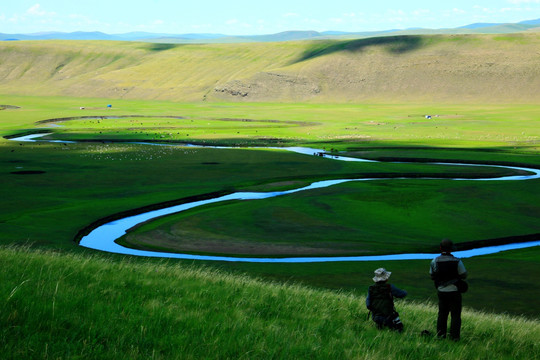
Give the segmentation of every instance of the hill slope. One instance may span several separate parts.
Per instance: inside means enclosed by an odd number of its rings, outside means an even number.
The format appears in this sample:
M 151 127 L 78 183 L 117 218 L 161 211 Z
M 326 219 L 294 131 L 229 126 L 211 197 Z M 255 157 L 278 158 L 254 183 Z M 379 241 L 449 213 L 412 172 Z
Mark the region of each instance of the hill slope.
M 183 359 L 298 358 L 323 359 L 454 358 L 458 359 L 538 358 L 540 354 L 540 325 L 537 321 L 464 311 L 461 343 L 453 343 L 419 335 L 423 329 L 433 329 L 437 311 L 433 307 L 404 301 L 396 304 L 406 328 L 403 334 L 377 330 L 366 316 L 364 298 L 294 286 L 270 284 L 246 278 L 165 262 L 135 259 L 118 261 L 111 257 L 62 254 L 25 249 L 0 247 L 1 277 L 0 347 L 12 359 L 47 358 Z
M 95 41 L 6 42 L 0 44 L 0 93 L 171 100 L 178 101 L 222 100 L 233 101 L 309 101 L 318 102 L 403 101 L 437 101 L 538 102 L 540 98 L 540 34 L 532 32 L 525 34 L 499 35 L 449 35 L 384 37 L 344 41 L 310 41 L 271 43 L 182 45 Z

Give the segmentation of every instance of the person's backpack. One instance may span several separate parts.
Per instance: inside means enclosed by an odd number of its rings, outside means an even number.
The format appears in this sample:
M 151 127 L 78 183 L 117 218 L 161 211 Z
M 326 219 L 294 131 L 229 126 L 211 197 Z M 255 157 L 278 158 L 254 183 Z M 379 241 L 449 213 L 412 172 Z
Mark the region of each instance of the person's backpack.
M 380 284 L 375 284 L 370 286 L 368 290 L 371 301 L 371 305 L 369 309 L 374 315 L 387 317 L 392 315 L 395 311 L 394 307 L 393 296 L 391 292 L 391 288 L 390 284 L 384 283 Z
M 458 270 L 457 270 L 459 259 L 455 257 L 453 260 L 449 261 L 440 262 L 438 256 L 435 260 L 437 267 L 437 272 L 431 275 L 434 280 L 434 284 L 437 289 L 440 286 L 455 285 L 460 293 L 465 293 L 468 289 L 468 283 L 459 277 Z

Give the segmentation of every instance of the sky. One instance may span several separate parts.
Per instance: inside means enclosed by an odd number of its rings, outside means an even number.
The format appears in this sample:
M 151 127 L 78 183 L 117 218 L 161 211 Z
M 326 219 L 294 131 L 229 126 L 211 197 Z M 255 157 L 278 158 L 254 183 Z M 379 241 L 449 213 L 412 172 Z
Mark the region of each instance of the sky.
M 0 0 L 0 33 L 31 33 L 57 31 L 63 32 L 84 31 L 99 31 L 111 34 L 116 34 L 136 31 L 177 34 L 196 33 L 218 33 L 230 35 L 243 35 L 270 34 L 288 30 L 343 31 L 352 32 L 415 28 L 451 28 L 480 22 L 497 23 L 510 23 L 540 18 L 540 0 L 456 0 L 452 1 L 382 0 L 336 0 L 319 2 L 312 0 L 275 0 L 264 2 L 249 0 L 205 0 L 201 1 L 167 0 L 147 0 L 143 2 L 118 0 Z

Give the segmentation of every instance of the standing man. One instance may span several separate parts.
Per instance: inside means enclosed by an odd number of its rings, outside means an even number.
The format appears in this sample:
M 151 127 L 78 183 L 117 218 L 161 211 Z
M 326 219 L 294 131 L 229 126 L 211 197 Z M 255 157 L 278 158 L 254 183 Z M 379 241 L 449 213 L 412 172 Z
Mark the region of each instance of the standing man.
M 452 255 L 453 243 L 447 239 L 443 239 L 440 245 L 441 255 L 432 260 L 430 267 L 430 273 L 432 280 L 434 280 L 438 295 L 439 305 L 437 324 L 437 336 L 445 339 L 447 332 L 447 322 L 449 314 L 451 315 L 450 338 L 455 341 L 459 341 L 460 337 L 462 302 L 462 295 L 455 283 L 467 277 L 467 272 L 461 260 Z

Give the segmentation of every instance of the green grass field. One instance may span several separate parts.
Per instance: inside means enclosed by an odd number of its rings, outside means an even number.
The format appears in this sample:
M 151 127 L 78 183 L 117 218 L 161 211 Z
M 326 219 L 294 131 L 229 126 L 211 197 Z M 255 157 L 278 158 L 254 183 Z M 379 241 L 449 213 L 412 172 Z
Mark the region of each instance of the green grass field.
M 388 253 L 389 249 L 397 253 L 424 252 L 438 252 L 436 239 L 451 238 L 457 243 L 471 241 L 537 233 L 539 208 L 530 187 L 515 182 L 511 184 L 423 180 L 384 180 L 378 181 L 345 183 L 328 188 L 293 194 L 261 201 L 242 201 L 204 207 L 164 218 L 141 227 L 127 236 L 126 242 L 155 248 L 163 247 L 183 251 L 201 251 L 243 255 L 247 256 L 268 254 L 297 255 L 319 255 L 323 254 L 350 255 L 368 255 Z M 280 245 L 279 249 L 271 250 L 275 245 Z M 469 199 L 463 199 L 465 193 Z
M 296 358 L 331 359 L 339 358 L 372 359 L 394 358 L 409 359 L 447 357 L 465 359 L 492 358 L 537 358 L 540 351 L 537 339 L 540 334 L 539 322 L 520 318 L 465 310 L 463 316 L 462 342 L 458 343 L 419 336 L 423 329 L 433 330 L 436 313 L 434 306 L 409 300 L 399 301 L 396 306 L 406 327 L 403 334 L 377 330 L 366 318 L 365 296 L 257 280 L 244 276 L 232 276 L 211 269 L 162 261 L 153 261 L 85 254 L 68 254 L 48 251 L 44 252 L 26 248 L 0 247 L 1 275 L 4 280 L 0 283 L 2 310 L 0 314 L 0 344 L 4 355 L 14 359 L 54 358 L 117 359 L 198 359 L 202 358 L 225 359 L 273 359 Z
M 476 178 L 515 175 L 523 172 L 495 167 L 445 166 L 425 162 L 458 162 L 539 168 L 540 109 L 535 100 L 537 61 L 528 50 L 537 48 L 538 35 L 508 36 L 411 37 L 383 40 L 307 43 L 154 47 L 150 44 L 90 42 L 30 42 L 1 45 L 0 86 L 0 237 L 2 313 L 0 342 L 3 354 L 18 358 L 388 358 L 399 352 L 399 358 L 534 358 L 539 356 L 539 291 L 531 285 L 540 274 L 540 251 L 537 247 L 466 259 L 471 289 L 465 296 L 464 340 L 459 345 L 418 336 L 422 329 L 434 329 L 436 294 L 428 275 L 429 261 L 347 262 L 320 264 L 265 264 L 156 260 L 99 253 L 79 247 L 76 240 L 89 226 L 127 214 L 235 191 L 271 191 L 297 188 L 322 179 L 378 178 L 260 201 L 228 202 L 199 208 L 144 224 L 120 240 L 126 246 L 193 253 L 257 256 L 380 254 L 406 252 L 436 252 L 440 238 L 451 237 L 459 246 L 467 242 L 539 234 L 540 180 L 475 182 Z M 410 292 L 408 298 L 398 304 L 407 329 L 403 335 L 377 331 L 365 318 L 364 297 L 376 267 L 385 267 L 394 273 L 390 281 Z M 359 88 L 343 82 L 345 68 L 358 69 L 375 60 L 384 69 L 401 67 L 398 84 L 385 90 L 371 83 L 366 89 L 376 94 L 365 102 L 353 96 Z M 346 162 L 272 149 L 225 149 L 137 144 L 132 142 L 264 147 L 305 146 L 353 157 L 380 160 L 372 163 Z M 332 64 L 337 67 L 318 83 L 320 96 L 305 101 L 292 97 L 283 102 L 270 91 L 286 96 L 310 87 L 310 81 Z M 254 94 L 246 101 L 230 102 L 226 91 L 248 87 L 271 92 Z M 434 94 L 429 99 L 418 95 L 410 78 L 425 83 L 418 70 L 428 77 L 447 74 L 420 92 Z M 10 141 L 13 135 L 51 133 L 43 138 L 57 143 Z M 524 75 L 528 80 L 522 102 L 503 96 L 522 82 Z M 483 76 L 490 101 L 480 94 L 475 76 Z M 427 62 L 460 49 L 443 65 Z M 500 81 L 501 69 L 515 69 Z M 405 90 L 410 98 L 393 96 Z M 458 84 L 469 91 L 459 96 Z
M 26 97 L 3 95 L 1 101 L 22 107 L 15 110 L 4 110 L 1 130 L 4 135 L 11 131 L 17 132 L 23 129 L 45 128 L 53 130 L 60 139 L 70 136 L 77 138 L 147 140 L 203 141 L 216 143 L 232 140 L 239 143 L 260 138 L 260 142 L 272 143 L 271 139 L 279 139 L 285 144 L 307 144 L 331 147 L 342 150 L 358 147 L 388 147 L 405 146 L 442 147 L 501 150 L 517 148 L 512 153 L 530 151 L 537 154 L 539 131 L 536 125 L 540 119 L 536 105 L 516 104 L 499 104 L 495 105 L 410 103 L 404 104 L 382 103 L 358 104 L 299 104 L 265 103 L 236 104 L 232 103 L 180 103 L 149 101 L 48 97 Z M 135 118 L 92 120 L 76 120 L 54 123 L 64 127 L 50 127 L 47 123 L 35 124 L 42 120 L 87 116 L 122 116 L 126 115 L 150 116 L 147 118 Z M 161 116 L 176 116 L 184 119 L 158 118 Z M 110 110 L 106 107 L 109 102 L 113 105 Z M 424 117 L 428 114 L 433 116 L 431 120 Z M 85 106 L 86 110 L 80 110 L 79 106 Z
M 383 104 L 356 105 L 256 104 L 182 104 L 147 101 L 117 101 L 107 110 L 107 100 L 3 96 L 4 102 L 21 108 L 1 110 L 3 136 L 35 131 L 50 131 L 49 139 L 94 139 L 84 143 L 24 143 L 2 140 L 1 162 L 4 174 L 1 243 L 79 251 L 75 239 L 80 230 L 99 220 L 129 211 L 216 192 L 280 190 L 302 186 L 318 179 L 415 176 L 447 177 L 503 176 L 512 173 L 500 168 L 451 167 L 425 164 L 350 163 L 279 151 L 182 148 L 101 142 L 133 140 L 171 142 L 179 141 L 209 144 L 305 145 L 345 152 L 351 156 L 380 159 L 459 161 L 539 167 L 537 114 L 535 106 L 499 105 L 481 111 L 483 107 L 466 105 L 441 106 L 438 118 L 427 121 L 421 114 L 436 112 L 432 106 Z M 150 223 L 122 240 L 128 246 L 199 253 L 285 256 L 289 255 L 362 254 L 420 251 L 436 252 L 439 239 L 450 236 L 456 243 L 538 233 L 538 181 L 504 182 L 459 182 L 444 180 L 380 180 L 350 183 L 321 190 L 262 201 L 232 203 L 198 209 Z M 252 273 L 264 277 L 362 293 L 357 287 L 368 279 L 374 264 L 349 264 L 258 266 L 243 264 L 211 264 L 224 270 Z M 480 265 L 485 277 L 471 280 L 478 290 L 468 297 L 470 307 L 539 317 L 533 289 L 527 289 L 527 296 L 515 298 L 506 295 L 509 289 L 521 289 L 510 271 L 516 262 L 509 262 L 490 273 L 488 261 Z M 410 295 L 417 300 L 433 300 L 432 286 L 425 273 L 427 264 L 405 265 L 397 274 L 404 285 L 418 289 Z M 447 117 L 442 139 L 425 137 L 427 128 Z M 44 120 L 82 116 L 135 116 L 131 117 L 43 122 Z M 494 302 L 485 303 L 485 292 L 494 292 Z M 539 268 L 534 260 L 525 268 Z M 503 120 L 514 114 L 513 124 Z M 87 107 L 84 111 L 76 107 L 83 102 Z M 350 134 L 363 134 L 361 139 Z

